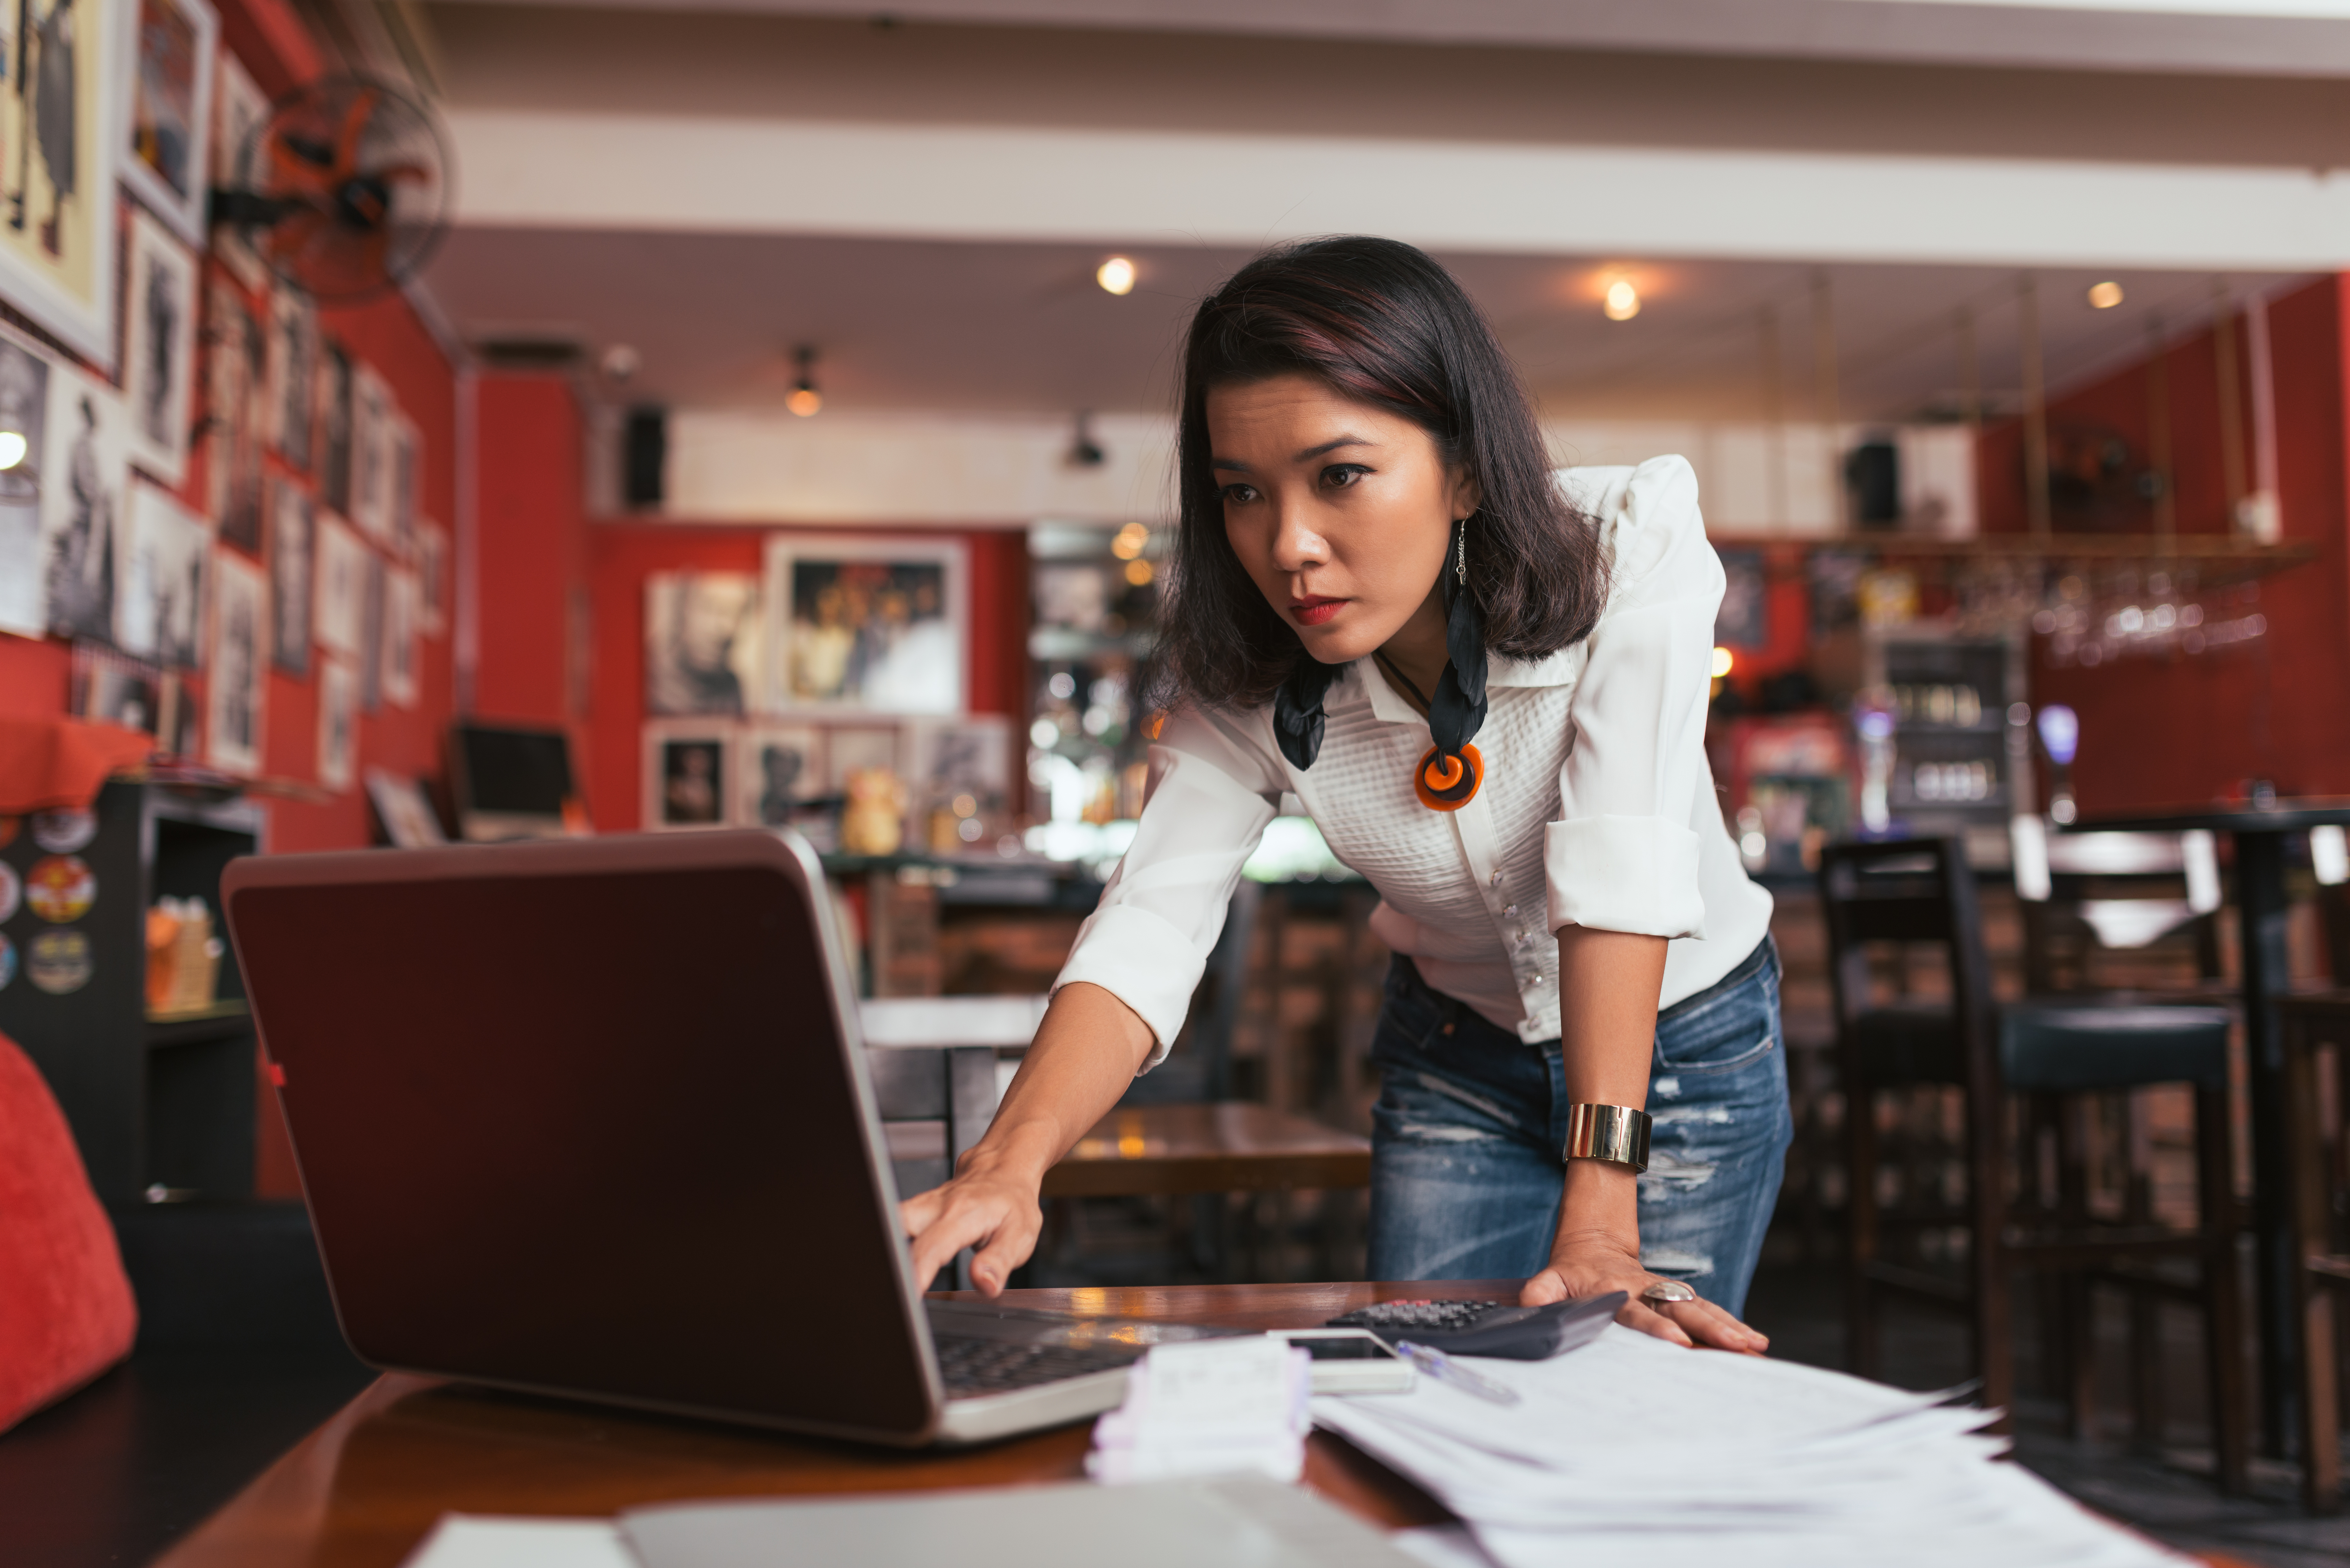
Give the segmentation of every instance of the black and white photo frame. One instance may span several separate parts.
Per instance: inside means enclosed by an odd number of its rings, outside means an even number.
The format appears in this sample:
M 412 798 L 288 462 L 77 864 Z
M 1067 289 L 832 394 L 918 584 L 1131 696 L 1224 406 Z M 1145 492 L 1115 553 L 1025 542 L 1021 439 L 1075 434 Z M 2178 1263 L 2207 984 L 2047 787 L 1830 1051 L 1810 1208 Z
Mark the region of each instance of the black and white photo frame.
M 733 818 L 732 793 L 736 772 L 735 754 L 740 737 L 736 726 L 721 722 L 681 720 L 649 722 L 643 730 L 642 824 L 647 831 L 688 831 L 723 827 Z
M 175 489 L 184 481 L 193 420 L 193 397 L 200 297 L 196 257 L 145 211 L 133 207 L 129 226 L 123 393 L 130 412 L 130 452 L 131 461 L 154 478 Z

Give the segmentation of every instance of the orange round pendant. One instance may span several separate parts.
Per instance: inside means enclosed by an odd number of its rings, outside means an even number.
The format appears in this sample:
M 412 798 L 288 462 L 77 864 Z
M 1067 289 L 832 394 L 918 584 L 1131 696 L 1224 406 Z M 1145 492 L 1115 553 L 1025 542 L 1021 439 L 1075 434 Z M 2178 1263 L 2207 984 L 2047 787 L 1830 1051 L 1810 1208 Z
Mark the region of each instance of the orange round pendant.
M 1434 746 L 1425 753 L 1414 774 L 1415 792 L 1422 805 L 1440 812 L 1456 811 L 1473 798 L 1482 782 L 1482 756 L 1475 745 L 1463 743 L 1459 757 L 1444 758 Z

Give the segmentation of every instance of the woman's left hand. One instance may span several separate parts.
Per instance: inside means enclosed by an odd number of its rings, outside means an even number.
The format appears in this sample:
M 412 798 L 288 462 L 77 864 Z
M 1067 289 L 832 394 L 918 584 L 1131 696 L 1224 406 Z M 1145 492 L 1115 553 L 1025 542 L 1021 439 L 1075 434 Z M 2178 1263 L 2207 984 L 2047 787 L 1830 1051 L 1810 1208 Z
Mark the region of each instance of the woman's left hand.
M 1559 1238 L 1548 1266 L 1527 1281 L 1521 1294 L 1521 1304 L 1542 1305 L 1563 1300 L 1582 1300 L 1621 1289 L 1629 1298 L 1616 1321 L 1643 1332 L 1685 1346 L 1705 1346 L 1760 1355 L 1767 1350 L 1769 1340 L 1720 1307 L 1701 1299 L 1659 1303 L 1643 1300 L 1642 1292 L 1665 1279 L 1643 1269 L 1637 1252 L 1611 1238 Z

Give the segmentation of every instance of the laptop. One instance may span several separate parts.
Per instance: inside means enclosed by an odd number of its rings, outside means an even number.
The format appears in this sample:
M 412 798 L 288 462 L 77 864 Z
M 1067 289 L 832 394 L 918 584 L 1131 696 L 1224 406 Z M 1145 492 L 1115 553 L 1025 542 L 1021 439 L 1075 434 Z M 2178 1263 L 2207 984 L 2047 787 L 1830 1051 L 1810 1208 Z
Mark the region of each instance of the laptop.
M 360 1358 L 380 1368 L 903 1446 L 984 1440 L 1098 1414 L 1122 1399 L 1127 1366 L 1154 1343 L 1231 1332 L 927 1300 L 913 1271 L 858 1026 L 854 989 L 816 857 L 795 835 L 747 831 L 243 858 L 225 870 L 222 898 L 344 1334 Z

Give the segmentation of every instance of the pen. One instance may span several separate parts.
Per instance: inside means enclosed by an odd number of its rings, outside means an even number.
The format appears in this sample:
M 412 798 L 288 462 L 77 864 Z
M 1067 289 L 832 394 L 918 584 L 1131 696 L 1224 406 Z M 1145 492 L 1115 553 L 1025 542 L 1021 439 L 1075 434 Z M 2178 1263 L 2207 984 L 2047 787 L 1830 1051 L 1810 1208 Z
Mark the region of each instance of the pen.
M 1418 1369 L 1440 1381 L 1449 1382 L 1475 1396 L 1500 1405 L 1512 1406 L 1521 1402 L 1518 1391 L 1474 1371 L 1439 1350 L 1407 1341 L 1399 1341 L 1394 1348 Z

